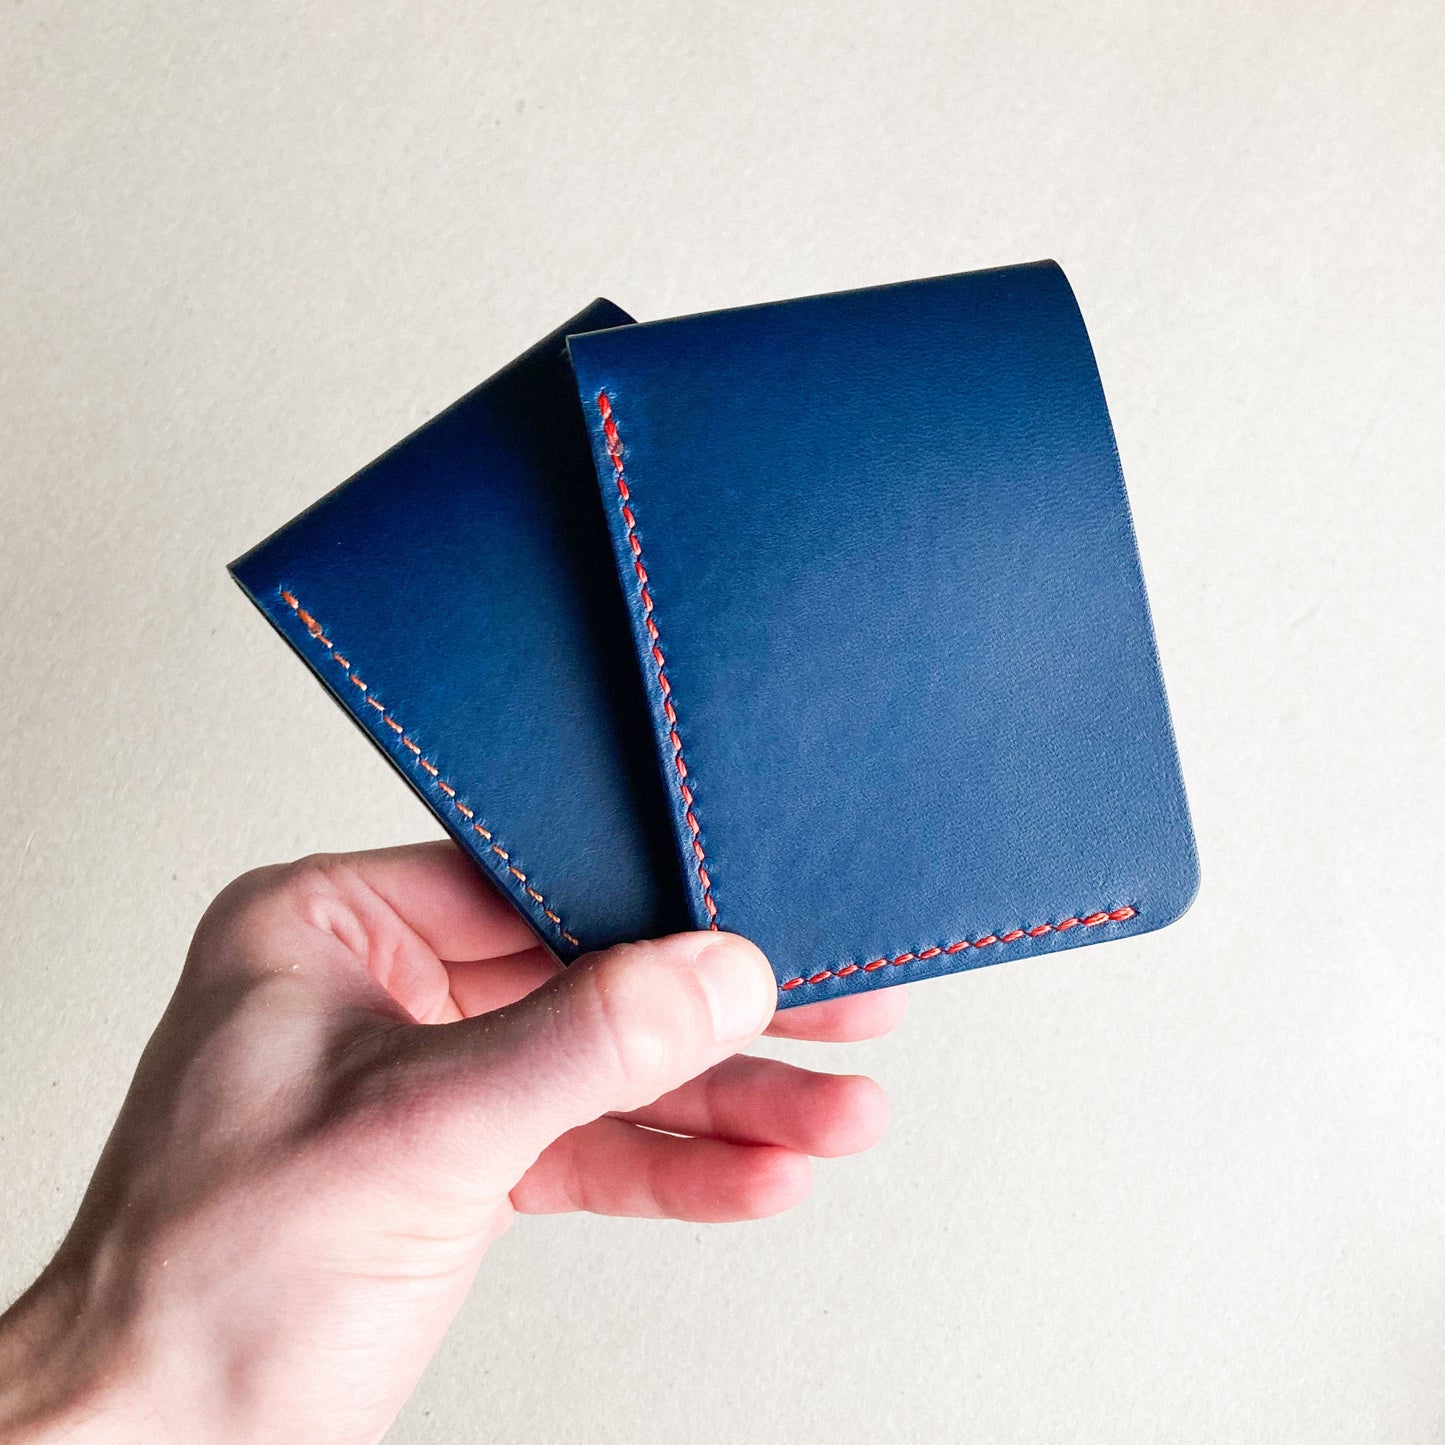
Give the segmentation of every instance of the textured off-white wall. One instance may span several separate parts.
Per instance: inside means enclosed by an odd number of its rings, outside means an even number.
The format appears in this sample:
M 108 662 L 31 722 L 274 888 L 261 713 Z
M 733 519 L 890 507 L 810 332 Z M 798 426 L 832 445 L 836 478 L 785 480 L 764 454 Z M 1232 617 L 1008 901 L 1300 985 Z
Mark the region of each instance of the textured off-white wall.
M 761 1226 L 713 1228 L 572 1218 L 523 1222 L 496 1249 L 457 1327 L 390 1438 L 398 1442 L 1300 1442 L 1428 1442 L 1445 1434 L 1445 804 L 1442 555 L 1445 551 L 1445 11 L 1394 3 L 964 4 L 217 4 L 10 0 L 0 17 L 0 1292 L 17 1293 L 60 1237 L 204 902 L 237 871 L 270 859 L 428 836 L 430 821 L 227 581 L 222 564 L 601 291 L 643 318 L 1053 255 L 1067 266 L 1091 326 L 1118 428 L 1199 835 L 1205 883 L 1193 913 L 1167 933 L 923 985 L 897 1038 L 830 1056 L 877 1072 L 895 1101 L 892 1134 L 870 1157 L 827 1165 L 804 1208 Z

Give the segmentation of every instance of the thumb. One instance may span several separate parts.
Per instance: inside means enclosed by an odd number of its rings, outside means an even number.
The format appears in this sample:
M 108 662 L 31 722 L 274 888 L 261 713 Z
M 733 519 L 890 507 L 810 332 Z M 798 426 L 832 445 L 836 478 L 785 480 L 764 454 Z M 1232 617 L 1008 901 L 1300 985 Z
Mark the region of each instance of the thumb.
M 453 1099 L 460 1098 L 496 1152 L 489 1164 L 517 1177 L 560 1135 L 605 1114 L 639 1109 L 750 1044 L 768 1025 L 777 1003 L 777 984 L 765 956 L 748 940 L 724 932 L 697 932 L 623 945 L 584 957 L 518 1003 L 469 1020 L 411 1030 L 412 1042 L 433 1057 L 442 1054 Z

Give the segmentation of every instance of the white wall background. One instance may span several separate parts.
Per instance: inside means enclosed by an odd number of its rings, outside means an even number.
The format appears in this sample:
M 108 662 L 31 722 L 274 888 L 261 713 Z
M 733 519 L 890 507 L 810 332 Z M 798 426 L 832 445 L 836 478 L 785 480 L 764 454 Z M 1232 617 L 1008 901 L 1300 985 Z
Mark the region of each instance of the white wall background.
M 841 1052 L 890 1087 L 896 1125 L 870 1157 L 828 1165 L 804 1208 L 765 1225 L 716 1228 L 577 1219 L 524 1222 L 505 1239 L 391 1440 L 525 1442 L 1423 1442 L 1445 1438 L 1445 762 L 1445 572 L 1445 11 L 1422 3 L 940 4 L 424 3 L 310 6 L 9 0 L 0 23 L 0 1292 L 17 1294 L 59 1239 L 203 904 L 231 875 L 263 860 L 428 836 L 429 820 L 235 591 L 222 564 L 601 291 L 643 318 L 1052 255 L 1065 263 L 1089 320 L 1118 427 L 1199 834 L 1205 884 L 1193 913 L 1167 933 L 924 985 L 896 1039 Z

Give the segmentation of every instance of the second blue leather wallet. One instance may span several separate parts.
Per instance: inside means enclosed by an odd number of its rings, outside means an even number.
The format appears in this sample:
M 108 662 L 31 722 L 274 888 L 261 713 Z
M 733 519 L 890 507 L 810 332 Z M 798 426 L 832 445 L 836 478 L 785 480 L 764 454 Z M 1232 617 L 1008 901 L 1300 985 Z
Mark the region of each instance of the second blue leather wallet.
M 1117 455 L 1091 348 L 1069 286 L 1055 264 L 1040 263 L 642 324 L 601 300 L 240 559 L 232 570 L 251 598 L 559 956 L 692 926 L 728 928 L 753 938 L 772 959 L 785 1005 L 1159 928 L 1186 910 L 1198 883 L 1194 846 Z

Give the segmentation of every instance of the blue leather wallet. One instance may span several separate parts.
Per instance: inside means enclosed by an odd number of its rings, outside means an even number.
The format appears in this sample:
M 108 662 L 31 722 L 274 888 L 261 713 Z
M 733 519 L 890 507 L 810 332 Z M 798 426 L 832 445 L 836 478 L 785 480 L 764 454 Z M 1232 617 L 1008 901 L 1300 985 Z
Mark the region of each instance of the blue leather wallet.
M 1186 910 L 1198 885 L 1195 850 L 1116 449 L 1090 344 L 1068 283 L 1054 263 L 1039 263 L 641 324 L 600 300 L 236 562 L 231 571 L 260 609 L 565 963 L 584 950 L 692 926 L 743 932 L 769 954 L 785 1006 L 1158 928 Z

